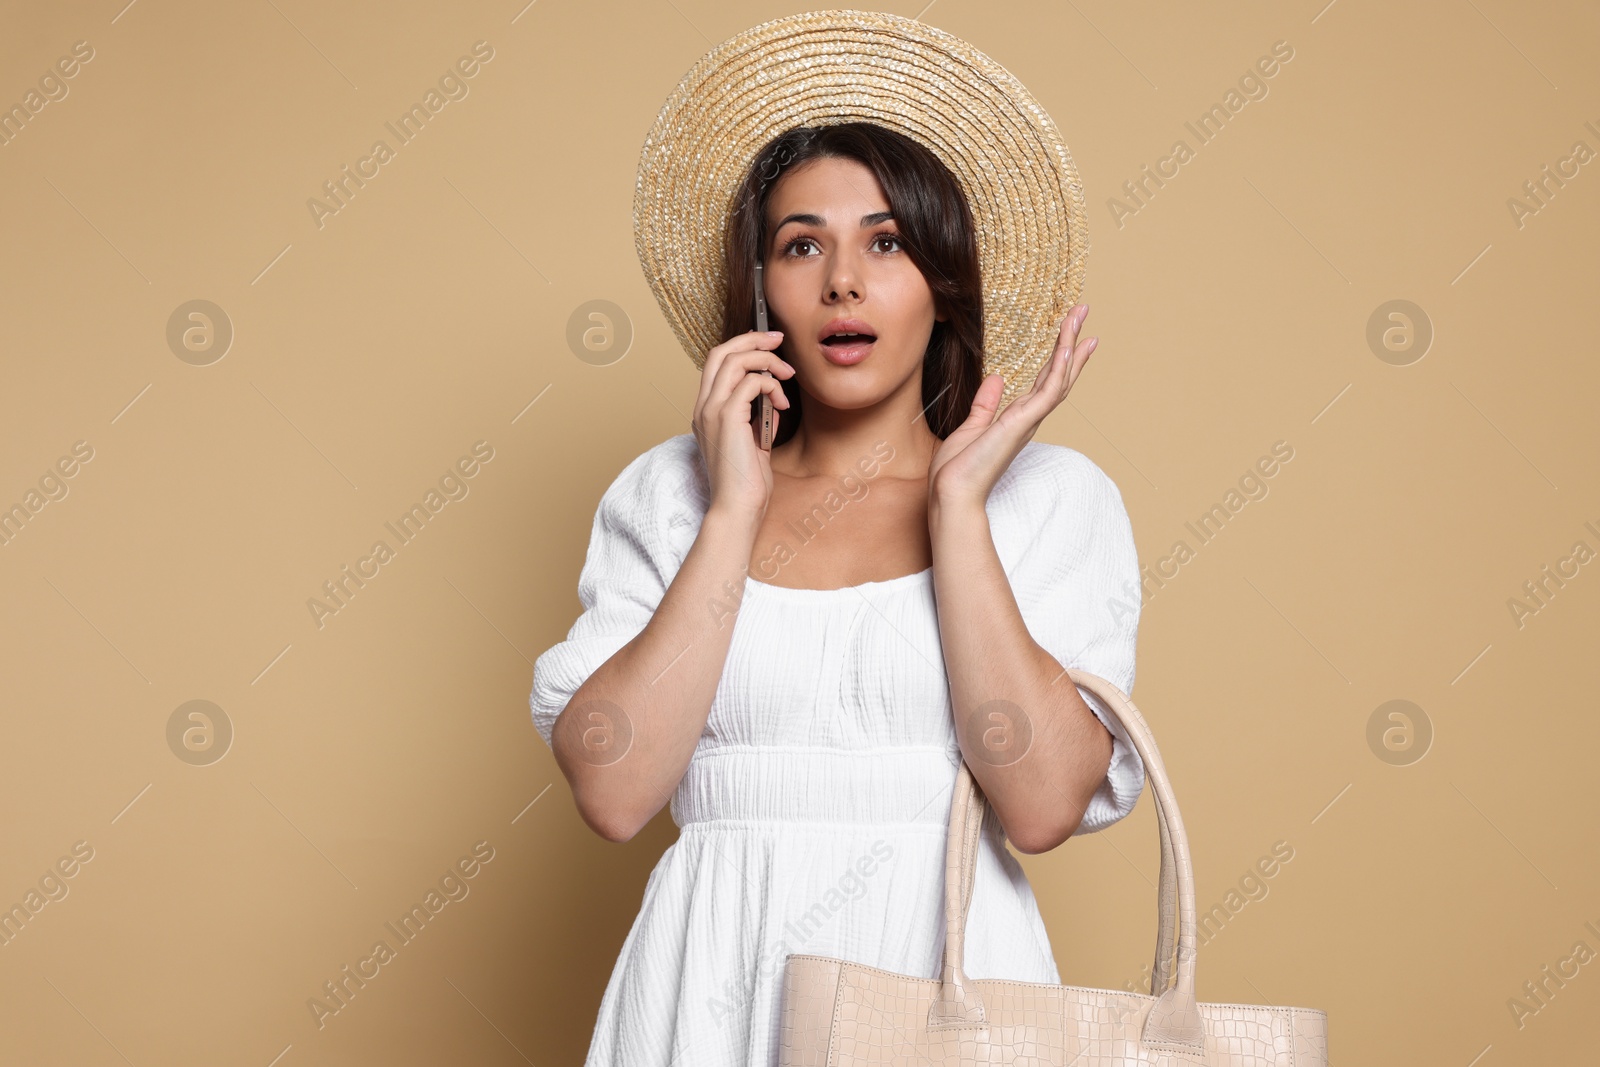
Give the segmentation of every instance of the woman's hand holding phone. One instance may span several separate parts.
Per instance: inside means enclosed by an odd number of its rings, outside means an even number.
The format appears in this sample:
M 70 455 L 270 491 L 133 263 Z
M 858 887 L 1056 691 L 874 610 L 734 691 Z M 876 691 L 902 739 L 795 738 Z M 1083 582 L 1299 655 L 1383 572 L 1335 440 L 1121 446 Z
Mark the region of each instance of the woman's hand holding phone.
M 796 371 L 773 351 L 782 343 L 782 331 L 748 332 L 736 336 L 709 350 L 691 422 L 705 462 L 711 493 L 711 507 L 735 511 L 757 520 L 764 517 L 772 488 L 770 453 L 760 448 L 752 431 L 752 415 L 756 399 L 765 393 L 774 407 L 775 426 L 780 412 L 790 406 L 780 384 Z

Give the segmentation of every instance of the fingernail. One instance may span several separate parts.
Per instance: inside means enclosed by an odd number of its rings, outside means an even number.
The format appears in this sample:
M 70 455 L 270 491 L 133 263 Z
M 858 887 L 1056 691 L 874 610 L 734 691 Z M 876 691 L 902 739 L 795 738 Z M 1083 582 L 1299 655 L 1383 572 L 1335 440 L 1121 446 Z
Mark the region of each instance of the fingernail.
M 780 330 L 767 330 L 768 335 L 773 336 L 782 336 L 783 332 Z

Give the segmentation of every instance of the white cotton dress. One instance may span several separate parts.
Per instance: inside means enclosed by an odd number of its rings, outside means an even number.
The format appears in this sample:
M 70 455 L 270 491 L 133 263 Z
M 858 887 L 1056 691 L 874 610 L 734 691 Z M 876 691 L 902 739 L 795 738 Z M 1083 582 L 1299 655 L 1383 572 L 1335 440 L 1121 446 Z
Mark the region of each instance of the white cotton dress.
M 937 977 L 943 950 L 943 851 L 959 757 L 930 571 L 833 590 L 792 589 L 746 577 L 723 672 L 699 743 L 669 805 L 681 835 L 658 860 L 603 996 L 586 1067 L 746 1066 L 775 1064 L 780 1041 L 782 968 L 790 952 L 841 958 L 912 976 Z M 1129 521 L 1117 487 L 1090 459 L 1070 448 L 1030 441 L 995 485 L 986 506 L 997 551 L 1031 636 L 1062 663 L 1102 676 L 1129 693 L 1134 682 L 1140 575 Z M 683 433 L 647 450 L 624 469 L 600 500 L 577 590 L 584 610 L 564 640 L 537 658 L 530 701 L 534 723 L 546 743 L 569 698 L 591 673 L 645 626 L 696 538 L 709 496 L 695 437 Z M 966 970 L 970 977 L 1061 982 L 1032 891 L 991 812 L 985 822 L 967 933 Z M 1109 767 L 1077 833 L 1099 831 L 1131 811 L 1144 785 L 1144 766 L 1125 733 L 1094 695 L 1079 690 L 1115 739 Z M 870 479 L 847 483 L 824 507 L 842 522 Z

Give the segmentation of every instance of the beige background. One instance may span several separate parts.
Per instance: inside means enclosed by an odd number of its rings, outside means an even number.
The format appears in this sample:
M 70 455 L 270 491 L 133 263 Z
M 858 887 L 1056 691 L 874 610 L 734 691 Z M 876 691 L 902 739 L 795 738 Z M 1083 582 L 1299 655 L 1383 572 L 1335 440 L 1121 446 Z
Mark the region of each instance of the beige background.
M 566 633 L 595 502 L 626 461 L 685 426 L 698 378 L 656 309 L 633 253 L 630 210 L 637 150 L 662 98 L 711 43 L 795 7 L 705 2 L 321 5 L 295 0 L 223 5 L 112 2 L 12 9 L 0 38 L 0 105 L 20 103 L 80 40 L 94 55 L 0 152 L 4 366 L 0 402 L 0 507 L 57 494 L 1 546 L 4 748 L 0 905 L 22 904 L 79 841 L 93 853 L 0 952 L 0 1061 L 39 1064 L 576 1064 L 651 867 L 675 834 L 666 814 L 624 847 L 586 830 L 526 708 L 532 659 Z M 1201 999 L 1314 1006 L 1329 1012 L 1335 1065 L 1568 1063 L 1589 1052 L 1600 992 L 1595 700 L 1600 563 L 1589 562 L 1519 627 L 1507 602 L 1582 542 L 1600 551 L 1593 316 L 1600 165 L 1591 161 L 1519 225 L 1507 203 L 1547 165 L 1600 148 L 1599 14 L 1584 5 L 1507 3 L 983 4 L 941 0 L 922 16 L 988 51 L 1033 90 L 1065 131 L 1090 196 L 1089 327 L 1103 342 L 1072 397 L 1038 433 L 1089 454 L 1122 487 L 1144 563 L 1152 565 L 1279 440 L 1295 457 L 1145 604 L 1135 698 L 1159 736 L 1193 839 L 1202 909 L 1222 903 L 1279 840 L 1295 854 L 1200 952 Z M 1066 982 L 1117 987 L 1138 981 L 1154 944 L 1155 828 L 1149 799 L 1119 826 L 1027 860 Z M 493 856 L 413 942 L 319 1029 L 308 1003 L 481 841 Z M 319 628 L 306 603 L 371 545 L 481 440 L 494 452 L 429 525 Z M 493 50 L 454 99 L 320 227 L 307 205 L 480 40 Z M 168 742 L 168 721 L 189 700 L 213 701 L 233 728 L 224 759 L 194 766 Z M 1412 700 L 1434 733 L 1425 759 L 1393 766 L 1367 740 L 1376 708 Z M 1209 144 L 1186 130 L 1281 40 L 1294 53 Z M 592 299 L 619 306 L 617 362 L 596 367 L 568 347 L 568 325 Z M 1367 323 L 1391 299 L 1415 303 L 1434 339 L 1378 359 Z M 169 344 L 169 322 L 193 300 L 213 301 L 234 333 L 229 348 Z M 1109 201 L 1182 138 L 1194 157 L 1119 225 Z M 1587 963 L 1519 1026 L 1507 1002 L 1583 941 Z M 58 483 L 46 476 L 81 440 L 94 455 Z

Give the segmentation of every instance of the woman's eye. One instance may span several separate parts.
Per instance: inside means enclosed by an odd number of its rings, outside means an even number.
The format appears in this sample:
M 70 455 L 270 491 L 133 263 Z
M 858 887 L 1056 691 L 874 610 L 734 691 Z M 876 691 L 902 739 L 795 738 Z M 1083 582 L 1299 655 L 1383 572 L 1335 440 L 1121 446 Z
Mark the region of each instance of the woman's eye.
M 788 242 L 782 249 L 783 254 L 787 256 L 806 258 L 810 253 L 805 249 L 815 249 L 817 244 L 809 237 L 797 237 Z M 871 247 L 880 252 L 890 252 L 902 250 L 899 235 L 886 233 L 877 235 L 872 240 Z M 883 247 L 886 242 L 890 247 Z

